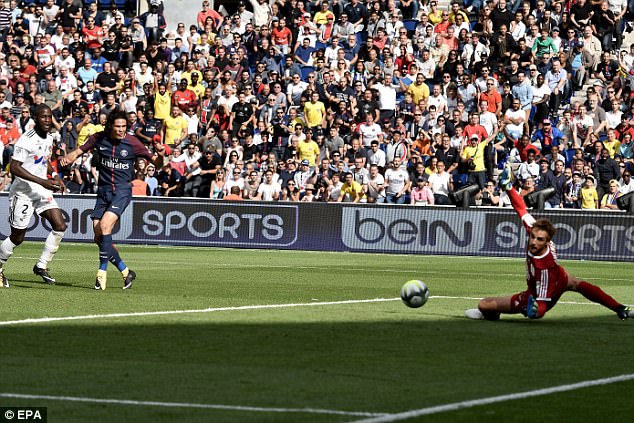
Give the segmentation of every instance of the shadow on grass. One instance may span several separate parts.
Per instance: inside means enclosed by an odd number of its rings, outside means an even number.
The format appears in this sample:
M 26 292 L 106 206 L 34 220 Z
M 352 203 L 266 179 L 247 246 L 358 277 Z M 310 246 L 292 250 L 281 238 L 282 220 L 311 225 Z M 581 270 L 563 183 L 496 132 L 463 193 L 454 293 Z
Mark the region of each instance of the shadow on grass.
M 40 280 L 35 280 L 19 278 L 13 278 L 9 280 L 11 288 L 24 289 L 54 289 L 55 286 L 76 288 L 92 290 L 95 289 L 91 286 L 81 285 L 73 283 L 61 282 L 56 282 L 55 284 L 51 285 L 45 283 Z
M 3 350 L 0 391 L 36 394 L 269 407 L 307 407 L 374 412 L 394 412 L 628 373 L 633 341 L 631 322 L 621 322 L 611 315 L 594 318 L 557 318 L 534 322 L 515 319 L 496 322 L 469 321 L 465 319 L 432 320 L 423 314 L 419 320 L 286 323 L 205 321 L 143 324 L 150 319 L 131 321 L 85 321 L 61 324 L 11 326 L 0 328 Z M 351 417 L 277 414 L 272 416 L 210 410 L 184 410 L 188 421 L 197 421 L 197 415 L 217 421 L 346 421 Z M 122 408 L 130 412 L 130 406 L 46 403 L 66 413 L 84 407 L 77 420 L 69 416 L 64 421 L 85 421 L 97 407 L 107 420 L 115 421 Z M 132 413 L 146 413 L 139 419 L 160 421 L 161 408 L 141 407 Z M 598 358 L 585 366 L 589 357 Z

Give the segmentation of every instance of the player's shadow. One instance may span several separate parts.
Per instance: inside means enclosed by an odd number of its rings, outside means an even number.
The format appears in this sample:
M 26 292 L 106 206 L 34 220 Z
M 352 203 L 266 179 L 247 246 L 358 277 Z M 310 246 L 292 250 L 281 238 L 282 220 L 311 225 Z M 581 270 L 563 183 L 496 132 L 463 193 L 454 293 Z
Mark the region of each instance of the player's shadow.
M 246 311 L 74 321 L 28 325 L 0 326 L 3 348 L 0 391 L 99 398 L 274 407 L 307 407 L 378 412 L 395 412 L 558 385 L 631 372 L 631 352 L 634 348 L 633 322 L 620 322 L 611 312 L 599 317 L 553 317 L 535 322 L 513 317 L 497 322 L 475 321 L 426 314 L 424 310 L 408 310 L 379 317 L 354 307 L 335 315 L 325 308 L 308 308 L 301 311 L 281 310 L 277 312 Z M 41 401 L 37 405 L 60 407 L 55 413 L 64 421 L 91 421 L 90 412 L 109 417 L 102 421 L 154 421 L 174 417 L 174 421 L 229 421 L 338 422 L 354 420 L 349 416 L 306 414 L 290 415 L 211 410 L 171 410 L 158 407 L 126 407 L 119 405 L 87 405 Z M 587 421 L 601 421 L 602 404 L 590 400 L 580 405 Z M 622 407 L 631 407 L 630 389 L 621 389 Z M 66 411 L 74 418 L 64 419 Z M 609 410 L 613 414 L 624 410 Z
M 15 288 L 20 289 L 53 289 L 57 286 L 93 290 L 91 289 L 95 289 L 91 286 L 76 284 L 72 283 L 60 282 L 59 281 L 52 285 L 50 285 L 40 281 L 35 281 L 27 279 L 11 279 L 10 284 L 11 289 Z

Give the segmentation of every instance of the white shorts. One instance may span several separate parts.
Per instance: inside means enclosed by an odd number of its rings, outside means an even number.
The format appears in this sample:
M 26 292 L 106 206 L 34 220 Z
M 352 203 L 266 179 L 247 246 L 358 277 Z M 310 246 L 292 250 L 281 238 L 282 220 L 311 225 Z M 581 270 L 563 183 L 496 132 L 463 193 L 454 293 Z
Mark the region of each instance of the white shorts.
M 52 191 L 48 190 L 41 186 L 36 184 L 31 184 L 26 181 L 16 178 L 10 189 L 10 197 L 9 222 L 11 227 L 17 229 L 27 229 L 34 211 L 39 215 L 48 209 L 60 208 L 53 197 Z

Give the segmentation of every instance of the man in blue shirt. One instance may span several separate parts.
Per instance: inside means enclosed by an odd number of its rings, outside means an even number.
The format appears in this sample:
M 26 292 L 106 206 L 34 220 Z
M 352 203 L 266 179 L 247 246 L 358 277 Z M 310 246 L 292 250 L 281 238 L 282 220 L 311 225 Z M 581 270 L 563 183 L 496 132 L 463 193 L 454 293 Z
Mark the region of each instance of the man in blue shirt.
M 311 58 L 312 53 L 315 51 L 315 48 L 311 47 L 309 38 L 303 38 L 302 43 L 297 46 L 295 52 L 295 57 L 297 61 L 303 66 L 307 66 L 312 65 Z
M 532 141 L 536 141 L 539 140 L 541 144 L 541 152 L 543 156 L 544 156 L 550 153 L 552 146 L 557 146 L 562 143 L 563 135 L 561 131 L 556 127 L 554 127 L 549 119 L 545 119 L 542 124 L 542 128 L 536 131 L 532 138 Z

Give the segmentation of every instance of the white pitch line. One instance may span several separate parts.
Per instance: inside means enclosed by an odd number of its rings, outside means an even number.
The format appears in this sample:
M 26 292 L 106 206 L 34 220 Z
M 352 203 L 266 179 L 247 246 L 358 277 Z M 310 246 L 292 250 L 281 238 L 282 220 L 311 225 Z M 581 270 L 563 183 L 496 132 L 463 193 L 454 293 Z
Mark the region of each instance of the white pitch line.
M 365 419 L 355 421 L 354 423 L 388 423 L 400 421 L 422 416 L 435 414 L 480 406 L 490 404 L 553 394 L 581 389 L 590 387 L 610 384 L 632 380 L 634 380 L 634 373 L 605 378 L 585 381 L 576 383 L 522 392 L 465 401 L 430 407 Z
M 89 320 L 115 318 L 138 317 L 165 315 L 190 314 L 232 311 L 291 308 L 353 304 L 399 301 L 400 297 L 395 298 L 384 298 L 334 301 L 324 302 L 300 303 L 239 306 L 184 310 L 171 310 L 163 311 L 141 312 L 118 313 L 87 315 L 35 318 L 7 321 L 0 321 L 0 326 L 12 326 L 24 324 L 30 324 L 47 323 L 60 321 Z M 477 301 L 482 298 L 476 297 L 444 296 L 431 296 L 430 299 L 451 299 Z M 596 303 L 584 302 L 560 301 L 559 304 L 585 305 L 597 305 Z
M 274 304 L 209 308 L 203 309 L 179 310 L 144 312 L 118 313 L 106 314 L 84 315 L 60 317 L 31 318 L 27 319 L 8 321 L 0 321 L 0 326 L 8 326 L 26 324 L 47 323 L 60 321 L 87 320 L 115 318 L 136 317 L 185 314 L 204 313 L 245 310 L 272 309 L 323 306 L 352 304 L 382 302 L 386 302 L 400 300 L 400 298 L 377 298 L 375 299 L 351 300 L 320 302 L 304 303 Z
M 158 407 L 181 408 L 208 409 L 218 410 L 241 411 L 272 413 L 299 413 L 318 414 L 341 415 L 366 417 L 385 416 L 385 413 L 375 413 L 356 411 L 351 411 L 335 410 L 315 408 L 291 408 L 269 407 L 261 407 L 215 404 L 184 403 L 172 402 L 144 401 L 94 398 L 84 397 L 62 396 L 39 395 L 10 393 L 0 393 L 0 398 L 29 399 L 87 403 L 104 404 L 129 405 Z

